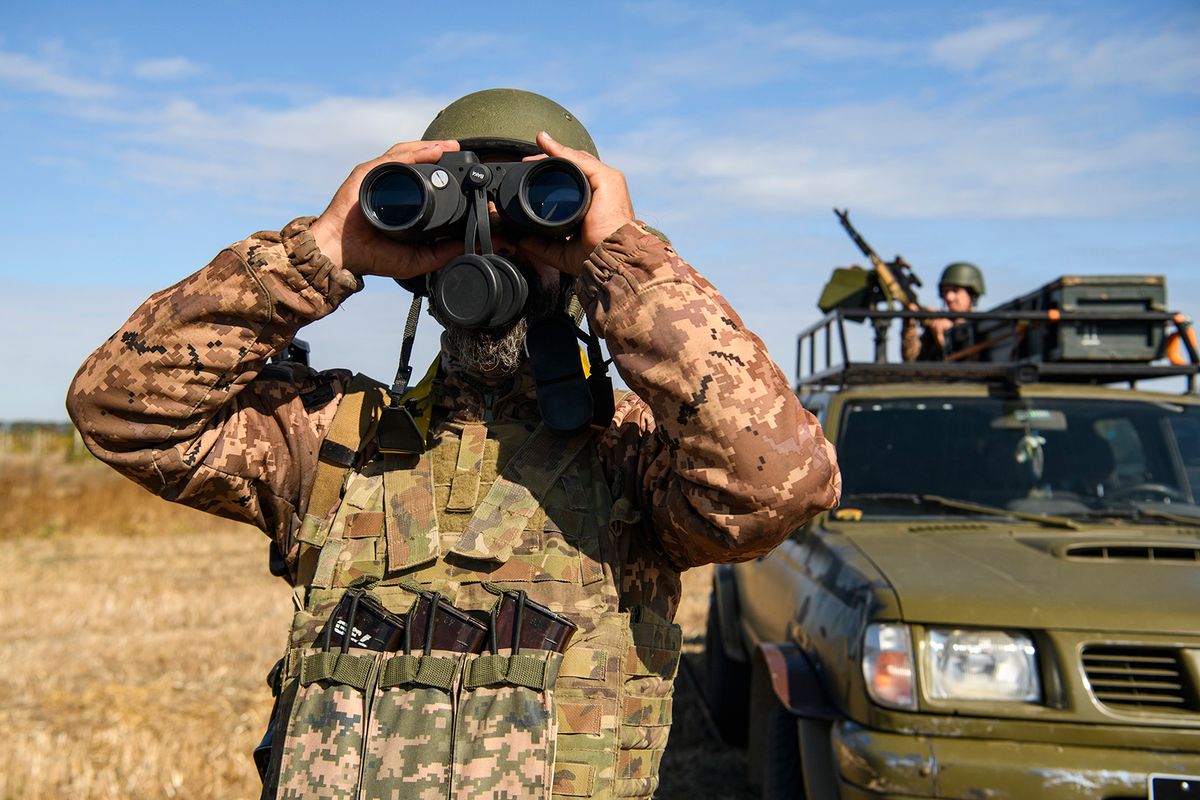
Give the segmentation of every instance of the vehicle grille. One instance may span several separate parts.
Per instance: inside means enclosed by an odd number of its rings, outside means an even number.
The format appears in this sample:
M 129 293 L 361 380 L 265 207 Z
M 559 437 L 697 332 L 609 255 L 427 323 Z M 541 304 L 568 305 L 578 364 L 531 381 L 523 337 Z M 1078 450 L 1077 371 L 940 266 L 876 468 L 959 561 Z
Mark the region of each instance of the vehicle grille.
M 1173 563 L 1200 563 L 1200 547 L 1192 546 L 1125 544 L 1087 544 L 1068 547 L 1065 551 L 1066 556 L 1072 558 L 1108 560 L 1143 560 Z
M 1179 654 L 1175 649 L 1167 648 L 1104 645 L 1084 647 L 1082 656 L 1084 670 L 1091 689 L 1097 700 L 1106 705 L 1123 709 L 1171 710 L 1197 710 L 1195 691 L 1190 685 Z

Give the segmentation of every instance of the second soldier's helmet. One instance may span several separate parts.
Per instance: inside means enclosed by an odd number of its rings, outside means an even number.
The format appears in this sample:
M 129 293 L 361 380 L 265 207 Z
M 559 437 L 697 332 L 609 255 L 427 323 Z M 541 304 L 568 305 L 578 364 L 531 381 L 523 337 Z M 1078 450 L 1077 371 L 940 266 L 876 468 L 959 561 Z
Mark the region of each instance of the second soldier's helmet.
M 948 265 L 943 271 L 938 283 L 939 287 L 946 285 L 967 288 L 976 299 L 986 293 L 984 279 L 981 270 L 973 264 L 966 262 L 955 262 Z
M 594 142 L 584 126 L 566 109 L 544 96 L 518 89 L 499 88 L 479 91 L 457 99 L 437 114 L 422 136 L 423 140 L 451 139 L 458 140 L 463 150 L 471 150 L 483 154 L 499 151 L 532 155 L 541 153 L 535 142 L 537 133 L 544 130 L 560 143 L 575 149 L 598 155 Z

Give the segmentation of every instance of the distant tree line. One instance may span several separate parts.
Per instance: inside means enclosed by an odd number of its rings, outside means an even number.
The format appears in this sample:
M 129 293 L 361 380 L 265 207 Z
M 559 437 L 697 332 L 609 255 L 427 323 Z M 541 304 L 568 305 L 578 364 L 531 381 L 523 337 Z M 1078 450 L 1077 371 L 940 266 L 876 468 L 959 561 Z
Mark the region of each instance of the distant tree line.
M 23 453 L 43 456 L 59 456 L 72 460 L 89 457 L 80 437 L 71 422 L 44 422 L 24 420 L 8 422 L 0 422 L 0 453 Z

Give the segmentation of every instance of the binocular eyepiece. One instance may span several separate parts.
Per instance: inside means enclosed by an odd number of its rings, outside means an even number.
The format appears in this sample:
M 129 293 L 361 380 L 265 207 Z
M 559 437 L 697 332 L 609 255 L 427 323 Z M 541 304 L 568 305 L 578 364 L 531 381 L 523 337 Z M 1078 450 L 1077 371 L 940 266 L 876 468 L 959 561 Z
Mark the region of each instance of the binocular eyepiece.
M 371 225 L 384 234 L 405 242 L 425 242 L 464 234 L 466 251 L 428 278 L 428 292 L 444 318 L 463 328 L 500 328 L 519 318 L 529 295 L 528 279 L 514 263 L 492 253 L 486 201 L 493 202 L 505 225 L 521 234 L 548 237 L 565 237 L 575 230 L 590 206 L 591 186 L 577 166 L 562 158 L 483 164 L 473 152 L 445 153 L 436 164 L 385 163 L 371 170 L 360 185 L 360 208 Z M 419 292 L 425 287 L 405 281 L 406 287 Z M 483 253 L 474 254 L 477 236 Z

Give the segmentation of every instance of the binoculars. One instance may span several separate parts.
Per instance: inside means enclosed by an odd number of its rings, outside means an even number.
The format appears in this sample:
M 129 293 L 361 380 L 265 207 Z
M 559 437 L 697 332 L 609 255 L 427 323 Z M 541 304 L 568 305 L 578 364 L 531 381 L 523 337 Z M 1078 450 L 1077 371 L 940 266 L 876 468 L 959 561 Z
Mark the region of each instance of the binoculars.
M 404 242 L 426 242 L 463 234 L 465 252 L 429 276 L 425 285 L 403 282 L 406 287 L 418 293 L 427 292 L 447 321 L 464 328 L 500 329 L 520 317 L 529 295 L 529 278 L 515 264 L 492 252 L 487 202 L 493 202 L 506 227 L 520 234 L 557 238 L 571 235 L 585 215 L 591 202 L 591 187 L 580 169 L 562 158 L 484 164 L 470 151 L 444 154 L 436 164 L 384 163 L 370 171 L 361 184 L 359 201 L 362 212 L 371 225 L 384 234 Z M 483 253 L 474 253 L 477 239 Z

